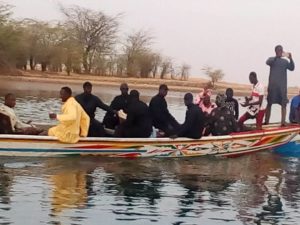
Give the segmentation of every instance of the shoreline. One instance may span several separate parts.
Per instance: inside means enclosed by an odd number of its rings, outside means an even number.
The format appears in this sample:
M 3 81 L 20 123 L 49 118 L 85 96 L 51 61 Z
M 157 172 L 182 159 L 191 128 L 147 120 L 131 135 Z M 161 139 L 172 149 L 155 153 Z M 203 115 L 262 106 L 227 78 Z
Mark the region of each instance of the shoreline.
M 158 90 L 158 86 L 163 83 L 169 86 L 170 91 L 198 93 L 206 84 L 208 80 L 201 78 L 191 78 L 187 81 L 166 79 L 148 78 L 139 78 L 96 76 L 81 74 L 73 74 L 69 76 L 57 73 L 43 73 L 38 71 L 30 72 L 25 72 L 21 75 L 0 75 L 0 85 L 1 95 L 5 92 L 40 92 L 38 91 L 47 92 L 56 92 L 63 86 L 71 86 L 74 91 L 82 91 L 82 84 L 86 81 L 90 81 L 95 88 L 108 87 L 119 87 L 121 83 L 125 82 L 129 84 L 130 89 L 139 89 Z M 213 89 L 213 94 L 222 93 L 229 87 L 233 88 L 235 96 L 246 96 L 251 94 L 251 85 L 222 82 L 218 82 L 215 89 Z M 298 94 L 298 88 L 288 88 L 288 96 L 290 97 Z

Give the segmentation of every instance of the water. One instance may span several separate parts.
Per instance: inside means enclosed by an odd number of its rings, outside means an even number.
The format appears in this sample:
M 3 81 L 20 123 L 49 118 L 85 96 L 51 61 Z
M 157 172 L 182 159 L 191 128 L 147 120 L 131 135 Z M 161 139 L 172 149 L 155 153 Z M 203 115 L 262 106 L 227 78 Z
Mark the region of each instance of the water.
M 171 224 L 178 225 L 205 224 L 209 225 L 222 224 L 299 224 L 300 218 L 300 173 L 300 158 L 290 157 L 283 157 L 267 151 L 233 159 L 212 158 L 176 159 L 113 159 L 89 157 L 55 158 L 0 158 L 0 224 L 130 224 Z M 17 99 L 17 113 L 25 120 L 31 120 L 39 122 L 50 122 L 48 115 L 49 108 L 59 112 L 60 100 L 51 95 L 43 98 L 24 96 Z M 170 110 L 180 122 L 184 121 L 185 111 L 182 101 L 183 93 L 174 93 L 168 96 Z M 104 102 L 109 102 L 116 93 L 100 95 Z M 146 102 L 153 93 L 149 91 L 144 93 L 143 97 Z M 103 118 L 103 113 L 100 109 L 97 114 L 98 119 Z M 271 116 L 276 119 L 276 112 Z

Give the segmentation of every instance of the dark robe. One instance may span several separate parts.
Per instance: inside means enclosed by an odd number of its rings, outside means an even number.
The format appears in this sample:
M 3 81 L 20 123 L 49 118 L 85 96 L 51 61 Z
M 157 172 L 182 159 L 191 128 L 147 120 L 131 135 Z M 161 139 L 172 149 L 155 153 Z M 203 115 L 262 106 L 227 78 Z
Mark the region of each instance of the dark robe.
M 147 104 L 139 100 L 135 100 L 130 103 L 127 110 L 127 116 L 126 121 L 119 126 L 116 130 L 116 136 L 123 137 L 148 137 L 151 135 L 152 129 L 152 121 Z
M 225 101 L 225 104 L 228 109 L 234 114 L 236 120 L 240 119 L 239 118 L 239 106 L 238 101 L 234 98 L 228 99 L 228 97 Z
M 287 59 L 280 57 L 270 57 L 266 62 L 266 64 L 270 66 L 269 82 L 268 87 L 268 94 L 267 98 L 268 104 L 275 104 L 273 103 L 279 104 L 282 106 L 286 106 L 287 102 L 288 102 L 287 93 L 287 69 L 291 71 L 293 71 L 295 67 L 294 62 L 292 59 L 289 62 Z
M 204 114 L 200 108 L 196 105 L 195 104 L 191 104 L 187 106 L 187 109 L 184 123 L 180 126 L 178 135 L 176 136 L 183 137 L 192 138 L 196 139 L 201 138 L 204 125 L 204 118 L 205 118 Z
M 127 108 L 128 104 L 129 95 L 118 95 L 120 96 L 116 96 L 111 103 L 110 108 L 114 110 L 118 111 L 122 109 L 125 113 L 127 112 Z M 116 126 L 119 125 L 119 119 L 115 114 L 110 112 L 108 110 L 104 117 L 103 122 L 103 124 L 106 128 L 115 129 Z
M 149 107 L 152 119 L 153 119 L 153 126 L 165 132 L 167 136 L 177 133 L 176 129 L 177 130 L 179 126 L 179 124 L 176 120 L 170 113 L 167 106 L 167 103 L 164 97 L 158 94 L 152 98 L 150 102 Z
M 238 131 L 238 125 L 236 120 L 232 112 L 225 106 L 223 107 L 218 107 L 213 110 L 209 119 L 208 123 L 208 127 L 206 131 L 206 135 L 210 133 L 215 136 L 224 135 L 228 135 L 231 133 Z
M 95 119 L 95 112 L 97 108 L 98 107 L 106 111 L 113 113 L 113 111 L 109 106 L 104 103 L 96 96 L 92 94 L 87 94 L 83 93 L 78 95 L 75 98 L 76 100 L 82 107 L 89 116 L 90 118 L 90 125 L 88 135 L 90 137 L 101 137 L 105 136 L 105 132 L 102 123 Z

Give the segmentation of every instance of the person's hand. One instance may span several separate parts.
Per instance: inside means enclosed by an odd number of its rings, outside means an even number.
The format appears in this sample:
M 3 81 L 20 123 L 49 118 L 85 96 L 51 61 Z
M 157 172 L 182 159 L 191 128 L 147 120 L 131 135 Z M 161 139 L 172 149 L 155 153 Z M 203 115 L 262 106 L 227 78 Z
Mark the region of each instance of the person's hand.
M 292 55 L 293 54 L 289 53 L 288 58 L 291 59 L 292 59 Z
M 240 103 L 242 104 L 240 105 L 244 107 L 249 106 L 249 102 L 243 102 L 245 103 Z
M 54 120 L 55 119 L 57 118 L 57 115 L 54 113 L 49 113 L 49 118 Z

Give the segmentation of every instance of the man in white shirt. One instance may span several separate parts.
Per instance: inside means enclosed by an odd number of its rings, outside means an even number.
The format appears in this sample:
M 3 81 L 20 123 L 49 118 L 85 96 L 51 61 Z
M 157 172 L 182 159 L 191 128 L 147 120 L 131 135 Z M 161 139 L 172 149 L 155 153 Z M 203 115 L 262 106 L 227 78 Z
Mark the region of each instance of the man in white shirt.
M 242 129 L 245 121 L 249 119 L 253 119 L 256 118 L 256 128 L 258 129 L 262 129 L 262 123 L 265 112 L 265 110 L 261 108 L 262 104 L 264 95 L 264 85 L 257 80 L 257 75 L 254 71 L 249 74 L 249 79 L 251 84 L 253 84 L 252 88 L 252 92 L 250 97 L 245 97 L 245 103 L 241 104 L 244 107 L 248 107 L 246 113 L 240 117 L 238 123 L 242 131 Z
M 4 104 L 1 104 L 0 102 L 0 113 L 1 113 L 9 117 L 10 118 L 11 130 L 14 132 L 12 133 L 27 134 L 32 134 L 32 135 L 40 133 L 43 131 L 30 124 L 30 122 L 26 123 L 22 122 L 17 116 L 13 108 L 15 107 L 16 103 L 16 98 L 14 94 L 10 93 L 5 95 L 5 100 Z

